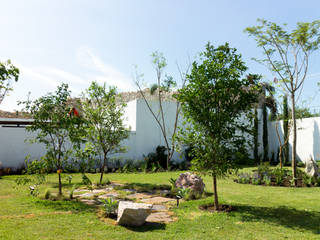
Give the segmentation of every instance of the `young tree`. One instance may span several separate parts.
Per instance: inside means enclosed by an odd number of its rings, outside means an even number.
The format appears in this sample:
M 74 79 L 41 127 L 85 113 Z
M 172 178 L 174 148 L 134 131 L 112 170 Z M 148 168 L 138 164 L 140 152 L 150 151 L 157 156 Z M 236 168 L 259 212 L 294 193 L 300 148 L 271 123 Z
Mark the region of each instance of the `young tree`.
M 124 125 L 123 120 L 124 108 L 127 104 L 116 101 L 117 94 L 115 88 L 111 87 L 107 90 L 105 84 L 101 86 L 96 82 L 92 82 L 90 86 L 82 95 L 83 99 L 82 104 L 82 111 L 83 117 L 86 123 L 86 137 L 87 141 L 92 143 L 97 153 L 103 155 L 103 160 L 101 167 L 100 184 L 102 184 L 103 176 L 105 169 L 108 165 L 107 164 L 108 155 L 119 152 L 123 152 L 125 150 L 121 145 L 121 141 L 129 137 L 129 130 Z
M 35 132 L 35 138 L 30 141 L 45 144 L 47 151 L 43 159 L 46 162 L 47 166 L 51 166 L 57 170 L 59 181 L 59 193 L 61 196 L 62 192 L 61 173 L 72 151 L 72 143 L 78 138 L 76 133 L 80 120 L 79 118 L 70 116 L 70 105 L 68 101 L 70 97 L 70 92 L 67 84 L 61 84 L 54 93 L 50 93 L 33 101 L 24 102 L 26 105 L 26 111 L 31 115 L 34 120 L 32 125 L 27 127 L 27 131 Z
M 148 98 L 142 88 L 141 75 L 136 74 L 136 78 L 135 82 L 138 88 L 138 90 L 153 117 L 160 128 L 168 153 L 167 158 L 166 168 L 168 169 L 171 160 L 175 151 L 175 141 L 174 141 L 178 125 L 179 117 L 181 110 L 180 102 L 176 101 L 175 119 L 172 126 L 172 131 L 169 130 L 168 126 L 166 126 L 166 120 L 165 111 L 163 108 L 163 103 L 168 97 L 171 98 L 171 95 L 174 88 L 177 87 L 177 83 L 171 76 L 165 75 L 165 78 L 163 72 L 167 65 L 167 62 L 163 54 L 158 52 L 155 52 L 151 54 L 152 59 L 152 63 L 156 71 L 156 83 L 153 84 L 150 89 L 150 95 L 156 96 L 156 98 L 159 104 L 159 111 L 158 113 L 153 110 L 148 100 Z M 181 86 L 179 87 L 184 87 L 186 80 L 186 74 L 189 70 L 189 66 L 184 74 L 178 66 L 179 71 L 181 80 Z
M 215 209 L 219 210 L 217 186 L 217 177 L 226 175 L 232 169 L 237 168 L 241 156 L 246 153 L 246 141 L 245 132 L 250 132 L 252 127 L 250 121 L 244 120 L 246 116 L 252 115 L 251 109 L 257 101 L 257 89 L 253 90 L 257 85 L 257 79 L 250 75 L 246 78 L 242 78 L 247 68 L 241 58 L 241 55 L 236 54 L 236 49 L 230 48 L 228 44 L 222 45 L 216 49 L 209 42 L 206 46 L 206 51 L 200 54 L 200 62 L 193 62 L 191 73 L 187 76 L 188 84 L 183 88 L 179 90 L 177 97 L 181 103 L 183 114 L 188 123 L 182 137 L 183 142 L 192 146 L 192 153 L 194 157 L 192 162 L 194 170 L 210 174 L 213 179 L 213 185 Z
M 286 25 L 283 27 L 277 24 L 262 19 L 258 19 L 260 25 L 246 28 L 245 31 L 251 36 L 255 37 L 258 47 L 262 47 L 265 58 L 257 61 L 267 65 L 273 73 L 275 73 L 280 79 L 279 84 L 291 98 L 291 102 L 293 130 L 292 162 L 292 173 L 294 180 L 295 186 L 297 185 L 296 176 L 296 161 L 297 132 L 296 119 L 296 98 L 302 90 L 302 87 L 308 71 L 309 61 L 309 55 L 319 48 L 320 42 L 320 20 L 314 21 L 310 23 L 298 23 L 296 28 L 290 31 L 285 29 Z
M 12 86 L 12 81 L 13 79 L 16 83 L 18 81 L 19 73 L 19 69 L 12 65 L 10 60 L 5 61 L 7 62 L 0 62 L 0 105 L 8 93 L 8 92 L 12 90 L 11 84 Z

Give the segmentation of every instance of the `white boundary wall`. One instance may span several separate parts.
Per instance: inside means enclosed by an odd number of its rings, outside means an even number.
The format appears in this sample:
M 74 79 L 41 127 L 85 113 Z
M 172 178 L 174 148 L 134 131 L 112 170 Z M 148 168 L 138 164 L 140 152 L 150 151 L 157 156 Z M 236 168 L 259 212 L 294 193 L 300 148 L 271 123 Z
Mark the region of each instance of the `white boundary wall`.
M 124 160 L 142 160 L 144 155 L 154 151 L 158 145 L 165 145 L 164 139 L 159 127 L 147 107 L 143 99 L 138 99 L 128 103 L 125 113 L 125 124 L 131 128 L 131 133 L 129 138 L 121 144 L 127 147 L 127 152 L 111 156 Z M 31 159 L 38 159 L 45 154 L 45 149 L 44 145 L 38 144 L 30 144 L 24 140 L 33 136 L 33 134 L 27 132 L 25 128 L 0 127 L 0 167 L 11 167 L 16 168 L 20 167 L 24 164 L 24 160 L 27 155 L 31 155 Z M 305 161 L 311 157 L 316 160 L 320 160 L 320 117 L 310 118 L 297 121 L 298 132 L 297 133 L 297 151 L 298 159 Z M 175 118 L 176 103 L 172 102 L 164 102 L 163 107 L 165 114 L 167 129 L 170 137 L 173 130 L 173 126 Z M 270 158 L 273 152 L 276 157 L 279 145 L 276 133 L 276 122 L 268 122 L 269 153 Z M 258 108 L 259 130 L 259 153 L 263 153 L 262 136 L 262 110 Z M 156 101 L 148 101 L 156 114 L 159 114 L 159 103 Z M 281 137 L 283 136 L 282 125 L 281 121 L 278 125 L 279 132 Z M 175 161 L 180 161 L 181 156 L 177 152 L 174 156 Z M 290 141 L 290 147 L 292 143 L 292 135 Z
M 297 156 L 298 160 L 305 162 L 312 157 L 312 158 L 316 160 L 320 160 L 320 117 L 316 117 L 312 118 L 308 118 L 302 119 L 297 120 Z M 283 122 L 282 121 L 278 122 L 268 122 L 268 130 L 269 136 L 268 134 L 269 146 L 269 156 L 271 156 L 273 151 L 276 156 L 278 150 L 279 142 L 276 131 L 276 127 L 278 127 L 278 131 L 282 142 L 283 142 Z M 292 145 L 292 130 L 289 139 L 290 157 L 291 159 Z
M 115 157 L 121 160 L 142 160 L 144 155 L 154 151 L 158 145 L 165 145 L 165 143 L 161 131 L 146 105 L 143 99 L 138 99 L 128 103 L 125 112 L 125 124 L 131 128 L 131 132 L 130 136 L 127 140 L 123 141 L 122 145 L 127 147 L 127 152 L 110 156 Z M 17 168 L 23 166 L 26 155 L 30 155 L 32 160 L 34 159 L 38 159 L 45 154 L 45 146 L 37 143 L 31 144 L 25 141 L 25 139 L 30 138 L 35 134 L 27 132 L 25 128 L 3 127 L 0 126 L 0 167 L 6 167 Z M 163 102 L 163 108 L 165 113 L 166 123 L 168 133 L 172 133 L 175 116 L 176 103 L 172 102 Z M 149 101 L 150 105 L 156 114 L 159 114 L 159 103 L 156 101 Z M 180 155 L 176 153 L 173 158 L 177 161 L 179 161 Z

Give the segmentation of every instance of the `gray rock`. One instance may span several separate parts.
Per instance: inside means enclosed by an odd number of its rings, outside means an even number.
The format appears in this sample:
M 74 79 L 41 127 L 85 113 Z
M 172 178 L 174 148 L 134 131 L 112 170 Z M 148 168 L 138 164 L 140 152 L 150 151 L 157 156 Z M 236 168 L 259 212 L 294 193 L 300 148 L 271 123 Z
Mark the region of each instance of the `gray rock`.
M 193 193 L 202 194 L 204 190 L 205 186 L 205 185 L 201 177 L 198 176 L 189 172 L 185 172 L 187 173 L 182 173 L 176 181 L 175 185 L 179 188 L 190 188 Z
M 306 166 L 305 170 L 306 174 L 312 177 L 318 177 L 319 173 L 318 170 L 318 166 L 316 162 L 311 158 L 305 162 Z
M 120 201 L 118 208 L 118 213 L 117 222 L 119 225 L 132 226 L 140 226 L 144 224 L 146 220 L 147 217 L 151 214 L 152 208 L 152 204 L 132 203 L 134 202 L 124 201 Z

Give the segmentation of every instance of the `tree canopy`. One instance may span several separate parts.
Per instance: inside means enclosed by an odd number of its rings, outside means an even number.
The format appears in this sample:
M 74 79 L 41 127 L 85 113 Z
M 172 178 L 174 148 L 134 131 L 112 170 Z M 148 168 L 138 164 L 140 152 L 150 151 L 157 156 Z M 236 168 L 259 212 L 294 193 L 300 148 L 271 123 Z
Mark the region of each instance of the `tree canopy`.
M 19 69 L 12 64 L 10 60 L 5 61 L 7 62 L 0 62 L 0 105 L 8 93 L 8 92 L 12 90 L 12 88 L 11 86 L 13 81 L 17 82 L 19 77 Z

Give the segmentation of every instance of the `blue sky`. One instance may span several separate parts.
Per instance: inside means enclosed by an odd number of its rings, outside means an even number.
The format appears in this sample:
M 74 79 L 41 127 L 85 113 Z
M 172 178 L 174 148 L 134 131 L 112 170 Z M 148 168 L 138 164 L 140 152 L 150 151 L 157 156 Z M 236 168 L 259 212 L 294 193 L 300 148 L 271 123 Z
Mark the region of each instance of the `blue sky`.
M 248 37 L 243 31 L 246 27 L 256 25 L 256 18 L 262 18 L 279 23 L 287 23 L 293 27 L 298 21 L 306 22 L 319 19 L 320 0 L 265 1 L 243 0 L 198 1 L 178 0 L 117 0 L 112 1 L 104 0 L 1 0 L 0 27 L 1 31 L 0 44 L 0 61 L 11 59 L 13 63 L 21 69 L 20 81 L 14 85 L 14 91 L 3 102 L 0 109 L 9 110 L 19 109 L 16 104 L 17 100 L 24 100 L 30 90 L 32 98 L 41 96 L 50 91 L 54 91 L 57 85 L 64 82 L 69 84 L 74 96 L 78 95 L 84 89 L 94 80 L 117 86 L 120 91 L 136 90 L 133 81 L 134 65 L 138 65 L 138 71 L 145 74 L 145 82 L 149 84 L 155 82 L 155 73 L 151 63 L 150 54 L 156 50 L 163 52 L 168 61 L 167 73 L 178 77 L 176 62 L 183 68 L 187 65 L 189 56 L 192 60 L 200 52 L 209 40 L 214 46 L 228 42 L 241 53 L 249 68 L 249 72 L 263 74 L 265 81 L 273 79 L 272 74 L 264 67 L 254 62 L 250 58 L 261 56 L 261 50 L 257 48 L 254 40 Z M 320 96 L 317 84 L 320 80 L 320 50 L 310 58 L 309 76 L 304 87 L 302 98 L 304 105 L 314 110 L 320 110 Z

